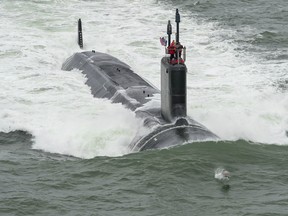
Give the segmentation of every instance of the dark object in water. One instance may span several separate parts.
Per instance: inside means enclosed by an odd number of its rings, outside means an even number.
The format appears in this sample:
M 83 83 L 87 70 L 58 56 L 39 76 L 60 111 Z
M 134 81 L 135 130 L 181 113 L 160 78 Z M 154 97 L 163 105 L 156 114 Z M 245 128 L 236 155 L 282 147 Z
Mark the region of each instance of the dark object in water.
M 78 21 L 78 44 L 81 49 L 83 48 L 83 41 L 82 26 L 82 22 L 80 18 Z
M 219 138 L 202 125 L 190 118 L 186 114 L 186 102 L 187 98 L 186 93 L 186 81 L 187 69 L 183 59 L 179 57 L 182 55 L 176 54 L 177 58 L 172 65 L 169 57 L 163 57 L 161 61 L 161 92 L 137 74 L 131 70 L 130 66 L 114 57 L 107 54 L 93 51 L 85 51 L 87 52 L 76 53 L 63 63 L 62 69 L 69 71 L 73 69 L 80 69 L 87 78 L 86 84 L 91 87 L 91 91 L 94 97 L 101 98 L 108 98 L 114 103 L 121 103 L 126 107 L 135 112 L 137 117 L 143 119 L 144 125 L 152 130 L 147 134 L 137 134 L 131 143 L 130 146 L 133 151 L 139 151 L 156 148 L 156 149 L 169 147 L 179 145 L 189 141 L 212 140 Z M 147 104 L 155 94 L 161 94 L 161 107 L 152 107 Z M 179 41 L 179 28 L 180 16 L 177 9 L 176 13 L 177 29 L 177 38 Z M 182 48 L 176 52 L 182 52 Z

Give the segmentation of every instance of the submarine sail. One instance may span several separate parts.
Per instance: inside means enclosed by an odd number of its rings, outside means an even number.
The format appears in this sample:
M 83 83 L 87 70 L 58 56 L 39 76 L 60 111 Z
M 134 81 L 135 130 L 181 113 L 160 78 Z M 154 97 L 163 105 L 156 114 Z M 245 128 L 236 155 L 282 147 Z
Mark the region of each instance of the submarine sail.
M 218 137 L 204 126 L 187 116 L 187 92 L 186 84 L 187 68 L 185 64 L 185 48 L 180 44 L 179 37 L 179 31 L 180 15 L 177 8 L 175 19 L 177 25 L 176 42 L 171 40 L 172 27 L 170 21 L 168 21 L 167 32 L 169 40 L 168 46 L 166 49 L 166 56 L 161 59 L 161 91 L 146 81 L 131 69 L 129 65 L 108 54 L 94 51 L 87 51 L 74 54 L 63 63 L 62 70 L 66 70 L 79 69 L 87 78 L 86 84 L 90 86 L 93 96 L 99 98 L 108 98 L 114 103 L 121 103 L 126 107 L 136 113 L 136 117 L 143 119 L 143 125 L 151 130 L 146 134 L 137 134 L 131 143 L 130 148 L 134 151 L 140 151 L 148 149 L 154 149 L 165 148 L 182 144 L 186 142 L 218 139 Z M 146 105 L 157 94 L 161 94 L 161 107 L 152 107 Z

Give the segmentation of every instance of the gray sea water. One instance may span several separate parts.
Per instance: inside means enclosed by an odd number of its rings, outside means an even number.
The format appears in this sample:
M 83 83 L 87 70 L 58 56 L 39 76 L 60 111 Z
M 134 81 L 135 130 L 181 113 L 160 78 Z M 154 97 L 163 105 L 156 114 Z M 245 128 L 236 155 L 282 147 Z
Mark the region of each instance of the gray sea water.
M 80 1 L 76 0 L 0 0 L 0 87 L 0 215 L 108 215 L 208 215 L 268 215 L 288 215 L 287 167 L 288 159 L 288 98 L 287 94 L 288 40 L 288 2 L 284 0 L 269 1 L 265 0 L 202 0 L 198 1 L 182 0 L 175 1 L 165 0 L 117 0 Z M 191 143 L 169 149 L 131 153 L 127 147 L 142 123 L 132 112 L 117 104 L 112 104 L 107 100 L 93 98 L 80 71 L 60 71 L 62 62 L 75 52 L 79 52 L 76 42 L 76 26 L 78 18 L 82 18 L 84 34 L 84 49 L 93 49 L 113 55 L 130 65 L 137 72 L 158 87 L 160 86 L 160 60 L 164 51 L 159 42 L 159 36 L 165 36 L 167 19 L 174 20 L 175 8 L 179 8 L 181 15 L 181 41 L 187 48 L 188 86 L 188 114 L 206 126 L 220 137 L 222 141 Z M 232 176 L 227 183 L 220 179 L 216 172 L 222 169 L 228 170 Z

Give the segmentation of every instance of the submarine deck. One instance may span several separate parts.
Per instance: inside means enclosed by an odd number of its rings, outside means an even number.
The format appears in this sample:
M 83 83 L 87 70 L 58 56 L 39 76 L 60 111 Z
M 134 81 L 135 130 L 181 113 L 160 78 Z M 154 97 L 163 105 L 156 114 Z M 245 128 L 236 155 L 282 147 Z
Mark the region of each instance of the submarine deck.
M 107 98 L 112 100 L 112 102 L 121 103 L 133 111 L 142 106 L 156 93 L 160 93 L 160 91 L 137 74 L 131 70 L 130 66 L 110 55 L 103 53 L 92 51 L 86 51 L 88 52 L 76 53 L 72 56 L 63 64 L 62 69 L 68 71 L 76 68 L 82 71 L 88 78 L 86 84 L 91 87 L 92 94 L 96 97 L 101 98 Z

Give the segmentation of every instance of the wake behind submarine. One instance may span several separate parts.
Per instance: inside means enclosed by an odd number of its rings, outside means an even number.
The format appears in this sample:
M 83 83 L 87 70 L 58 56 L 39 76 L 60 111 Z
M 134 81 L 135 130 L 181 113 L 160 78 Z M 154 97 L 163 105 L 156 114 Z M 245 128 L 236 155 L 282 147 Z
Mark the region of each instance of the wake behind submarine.
M 62 70 L 67 70 L 80 69 L 87 78 L 86 84 L 91 87 L 91 91 L 94 97 L 101 98 L 108 98 L 114 103 L 121 103 L 127 108 L 135 112 L 136 117 L 143 119 L 143 126 L 149 129 L 147 133 L 143 134 L 139 131 L 130 144 L 131 151 L 141 151 L 149 149 L 158 149 L 170 147 L 193 141 L 214 140 L 219 138 L 204 126 L 187 116 L 187 90 L 186 83 L 187 69 L 185 63 L 186 48 L 182 46 L 179 40 L 179 31 L 180 15 L 177 8 L 176 10 L 175 21 L 177 26 L 176 41 L 171 41 L 172 27 L 169 19 L 167 27 L 168 42 L 162 37 L 161 44 L 166 46 L 166 55 L 161 60 L 161 91 L 146 81 L 136 73 L 131 70 L 130 66 L 114 57 L 104 53 L 92 51 L 87 51 L 74 54 L 63 63 Z M 83 47 L 82 26 L 81 19 L 78 20 L 78 43 L 81 49 Z M 156 94 L 161 94 L 161 106 L 157 107 L 148 105 Z

